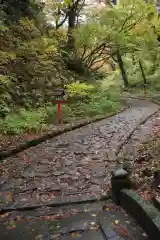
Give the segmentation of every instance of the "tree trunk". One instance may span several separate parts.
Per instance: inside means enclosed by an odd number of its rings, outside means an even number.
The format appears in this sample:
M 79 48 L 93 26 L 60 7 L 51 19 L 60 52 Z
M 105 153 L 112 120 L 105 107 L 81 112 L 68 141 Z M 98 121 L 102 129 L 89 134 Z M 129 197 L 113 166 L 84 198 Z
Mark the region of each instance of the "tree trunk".
M 139 59 L 139 64 L 141 71 L 143 79 L 144 85 L 144 89 L 146 89 L 147 81 L 144 71 L 141 61 Z
M 67 45 L 69 49 L 74 49 L 75 47 L 75 39 L 73 35 L 73 30 L 75 29 L 76 19 L 76 13 L 74 9 L 74 7 L 71 7 L 68 13 L 68 41 Z
M 158 63 L 157 58 L 157 56 L 155 55 L 153 55 L 152 60 L 153 64 L 151 68 L 151 74 L 154 74 L 156 70 L 157 66 L 157 61 Z
M 124 82 L 124 86 L 127 87 L 128 87 L 129 84 L 128 81 L 127 75 L 125 69 L 123 60 L 119 50 L 117 50 L 117 58 L 119 66 L 122 76 L 122 78 Z
M 132 55 L 132 62 L 134 66 L 136 63 L 136 59 L 134 53 Z

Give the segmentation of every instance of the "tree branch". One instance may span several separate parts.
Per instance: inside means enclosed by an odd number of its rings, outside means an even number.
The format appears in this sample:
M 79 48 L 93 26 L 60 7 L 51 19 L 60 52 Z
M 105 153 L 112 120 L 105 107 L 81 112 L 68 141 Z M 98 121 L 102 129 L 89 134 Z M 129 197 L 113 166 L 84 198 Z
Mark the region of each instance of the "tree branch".
M 60 28 L 66 21 L 68 17 L 68 13 L 67 12 L 64 18 L 60 23 L 56 23 L 56 29 Z
M 136 4 L 133 4 L 131 10 L 131 14 L 127 17 L 126 18 L 123 24 L 122 25 L 122 26 L 119 32 L 122 32 L 124 29 L 124 27 L 128 20 L 129 20 L 136 14 L 132 12 L 135 5 Z

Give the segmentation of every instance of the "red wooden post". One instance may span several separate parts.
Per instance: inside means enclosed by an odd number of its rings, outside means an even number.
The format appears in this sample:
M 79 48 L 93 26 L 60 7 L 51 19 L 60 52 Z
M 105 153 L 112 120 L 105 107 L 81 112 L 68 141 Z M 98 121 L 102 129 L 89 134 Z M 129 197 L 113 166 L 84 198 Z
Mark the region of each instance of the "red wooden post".
M 62 123 L 61 122 L 61 104 L 64 104 L 68 102 L 67 100 L 55 100 L 55 102 L 57 105 L 57 110 L 58 120 L 58 124 Z
M 61 103 L 59 103 L 57 104 L 58 110 L 58 124 L 62 123 L 61 122 Z

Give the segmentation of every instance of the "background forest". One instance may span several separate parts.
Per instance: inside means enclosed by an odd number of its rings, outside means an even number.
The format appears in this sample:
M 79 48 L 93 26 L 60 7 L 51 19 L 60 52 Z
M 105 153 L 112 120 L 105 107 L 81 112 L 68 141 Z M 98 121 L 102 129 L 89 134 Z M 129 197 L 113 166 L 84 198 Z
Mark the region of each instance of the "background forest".
M 85 117 L 102 116 L 119 110 L 123 107 L 122 93 L 143 95 L 144 83 L 147 88 L 147 94 L 150 96 L 156 96 L 160 90 L 160 26 L 158 1 L 145 1 L 141 0 L 125 1 L 107 1 L 101 2 L 94 0 L 66 0 L 62 1 L 50 0 L 41 1 L 27 0 L 0 0 L 0 134 L 18 134 L 41 131 L 45 129 L 50 129 L 52 125 L 57 123 L 56 106 L 53 102 L 55 88 L 65 86 L 68 90 L 70 103 L 67 105 L 63 105 L 63 123 L 68 123 Z

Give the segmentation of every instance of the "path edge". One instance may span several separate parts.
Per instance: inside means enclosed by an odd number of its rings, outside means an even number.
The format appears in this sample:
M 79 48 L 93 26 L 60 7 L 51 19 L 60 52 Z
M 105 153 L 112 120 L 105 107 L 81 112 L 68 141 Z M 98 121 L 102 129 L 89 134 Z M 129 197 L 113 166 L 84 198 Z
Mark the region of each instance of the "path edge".
M 150 118 L 160 110 L 160 106 L 160 102 L 156 102 L 150 99 L 151 103 L 152 102 L 158 105 L 159 105 L 159 108 L 152 113 L 140 122 L 129 134 L 119 147 L 117 151 L 116 152 L 116 157 L 117 155 L 117 158 L 120 153 L 123 147 L 130 139 L 135 131 L 142 125 Z M 133 99 L 146 100 L 150 100 L 145 98 L 140 98 L 130 97 L 129 98 Z
M 149 238 L 150 239 L 159 240 L 160 238 L 160 213 L 154 206 L 150 201 L 143 200 L 141 196 L 136 192 L 132 190 L 126 189 L 122 189 L 120 193 L 120 205 L 130 214 L 134 217 L 137 222 L 143 229 L 147 234 Z
M 128 96 L 122 95 L 122 97 L 127 98 L 133 99 L 146 100 L 150 101 L 158 105 L 160 105 L 160 101 L 156 100 L 151 97 L 147 97 L 135 96 Z

